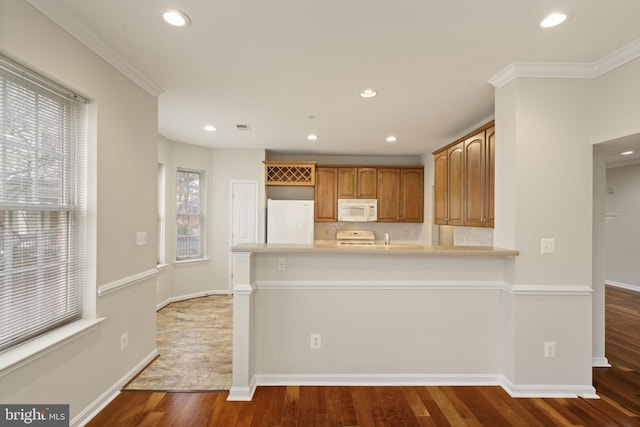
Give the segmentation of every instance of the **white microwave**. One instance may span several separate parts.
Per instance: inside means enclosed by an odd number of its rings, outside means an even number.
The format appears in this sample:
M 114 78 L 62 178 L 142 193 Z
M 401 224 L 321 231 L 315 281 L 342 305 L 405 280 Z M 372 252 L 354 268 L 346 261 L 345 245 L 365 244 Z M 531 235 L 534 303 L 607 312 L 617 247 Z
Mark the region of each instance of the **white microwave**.
M 377 221 L 377 199 L 338 199 L 338 221 L 351 222 L 362 222 Z

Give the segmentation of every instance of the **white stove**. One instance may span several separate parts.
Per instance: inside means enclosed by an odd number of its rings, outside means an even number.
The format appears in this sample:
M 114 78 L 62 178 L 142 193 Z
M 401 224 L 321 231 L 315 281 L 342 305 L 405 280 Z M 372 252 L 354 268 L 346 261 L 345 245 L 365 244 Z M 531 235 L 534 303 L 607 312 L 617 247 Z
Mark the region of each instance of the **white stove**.
M 336 234 L 336 243 L 339 245 L 374 245 L 375 235 L 373 231 L 363 230 L 365 231 L 349 230 L 339 230 Z

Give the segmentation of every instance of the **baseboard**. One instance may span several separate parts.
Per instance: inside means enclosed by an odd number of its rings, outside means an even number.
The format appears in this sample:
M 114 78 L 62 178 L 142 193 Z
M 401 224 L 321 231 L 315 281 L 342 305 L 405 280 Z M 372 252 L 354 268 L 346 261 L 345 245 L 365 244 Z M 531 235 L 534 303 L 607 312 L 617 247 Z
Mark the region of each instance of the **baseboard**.
M 606 357 L 593 357 L 592 360 L 592 367 L 611 367 Z
M 562 385 L 540 385 L 536 384 L 530 385 L 516 385 L 512 383 L 507 379 L 503 377 L 500 385 L 511 397 L 518 398 L 575 398 L 580 397 L 584 398 L 599 399 L 597 395 L 594 387 L 590 386 Z
M 454 374 L 340 374 L 328 375 L 320 374 L 316 375 L 274 374 L 255 375 L 255 381 L 258 386 L 280 386 L 284 385 L 319 386 L 404 386 L 408 385 L 425 386 L 439 386 L 448 385 L 463 386 L 480 385 L 487 386 L 500 385 L 502 377 L 496 374 L 478 374 L 474 375 Z
M 261 374 L 254 377 L 249 388 L 236 388 L 232 387 L 228 400 L 251 400 L 257 386 L 284 386 L 289 385 L 312 386 L 501 386 L 511 397 L 542 398 L 599 398 L 594 387 L 590 386 L 558 385 L 515 385 L 503 376 L 498 374 L 477 374 L 473 375 L 455 374 L 341 374 L 329 375 Z
M 211 290 L 209 291 L 201 292 L 172 297 L 160 303 L 156 307 L 156 311 L 157 311 L 174 302 L 182 301 L 191 299 L 213 295 L 229 295 L 232 293 L 228 290 Z
M 618 282 L 609 280 L 605 280 L 605 284 L 608 285 L 621 288 L 638 292 L 640 292 L 640 286 Z
M 251 401 L 256 390 L 257 386 L 256 377 L 253 377 L 248 387 L 236 387 L 232 386 L 229 391 L 227 401 Z
M 108 389 L 97 399 L 70 421 L 70 426 L 74 427 L 76 426 L 80 427 L 86 424 L 102 410 L 114 399 L 120 394 L 122 388 L 132 379 L 154 359 L 158 356 L 158 350 L 156 348 L 139 362 L 139 363 L 128 372 L 124 376 Z

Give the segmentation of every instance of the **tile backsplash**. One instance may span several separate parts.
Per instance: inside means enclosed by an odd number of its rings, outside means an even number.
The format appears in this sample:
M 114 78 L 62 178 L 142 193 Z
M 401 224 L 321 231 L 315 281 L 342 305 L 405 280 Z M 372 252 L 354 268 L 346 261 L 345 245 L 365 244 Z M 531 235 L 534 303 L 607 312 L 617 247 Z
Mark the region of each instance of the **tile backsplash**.
M 339 230 L 361 230 L 374 231 L 376 243 L 380 243 L 384 242 L 384 235 L 388 232 L 392 242 L 401 243 L 410 243 L 429 244 L 429 235 L 425 224 L 421 223 L 393 223 L 371 222 L 316 222 L 314 232 L 314 240 L 319 241 L 335 241 L 336 233 Z
M 493 241 L 494 229 L 491 228 L 460 226 L 454 226 L 454 246 L 493 246 Z

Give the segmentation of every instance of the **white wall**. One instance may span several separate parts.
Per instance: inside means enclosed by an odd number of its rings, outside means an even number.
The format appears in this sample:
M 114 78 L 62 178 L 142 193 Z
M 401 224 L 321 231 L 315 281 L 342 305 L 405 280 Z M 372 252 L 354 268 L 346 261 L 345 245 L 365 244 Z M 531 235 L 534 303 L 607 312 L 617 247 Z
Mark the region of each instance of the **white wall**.
M 562 384 L 587 385 L 591 384 L 591 302 L 589 289 L 591 285 L 592 181 L 592 149 L 588 140 L 589 98 L 589 81 L 570 79 L 535 79 L 519 78 L 496 90 L 496 132 L 499 143 L 496 152 L 496 215 L 495 246 L 519 249 L 520 256 L 506 261 L 507 281 L 512 289 L 504 293 L 504 375 L 517 388 L 538 384 L 558 385 Z M 540 238 L 555 238 L 556 253 L 551 255 L 540 254 Z M 548 340 L 557 344 L 557 358 L 544 358 L 544 344 Z
M 22 1 L 0 0 L 0 52 L 93 100 L 92 111 L 90 157 L 94 160 L 89 169 L 95 183 L 89 190 L 94 201 L 89 213 L 92 229 L 90 253 L 95 253 L 90 262 L 91 273 L 86 291 L 96 305 L 87 309 L 107 318 L 96 331 L 83 336 L 0 378 L 0 400 L 4 403 L 69 403 L 72 419 L 96 402 L 142 361 L 155 351 L 155 288 L 153 278 L 144 280 L 122 290 L 95 299 L 95 289 L 121 280 L 125 282 L 132 276 L 155 270 L 156 258 L 156 167 L 157 101 L 28 4 Z M 136 246 L 135 231 L 146 231 L 148 245 Z M 129 333 L 129 347 L 120 352 L 120 336 L 124 331 Z
M 638 118 L 640 113 L 640 57 L 628 63 L 594 79 L 591 86 L 591 100 L 590 104 L 591 114 L 589 122 L 591 143 L 595 144 L 619 138 L 625 136 L 640 133 L 640 122 Z
M 255 254 L 255 276 L 257 283 L 255 294 L 255 369 L 257 375 L 321 375 L 321 380 L 359 374 L 372 384 L 372 378 L 410 374 L 407 380 L 415 379 L 421 375 L 458 375 L 466 380 L 484 375 L 499 375 L 501 364 L 501 334 L 500 289 L 503 261 L 501 257 L 409 256 L 345 254 Z M 316 350 L 309 349 L 309 336 L 314 333 L 322 333 L 322 349 Z M 286 255 L 286 271 L 278 271 L 277 262 Z
M 506 269 L 511 270 L 507 277 L 517 291 L 504 295 L 505 325 L 505 375 L 517 382 L 564 376 L 567 380 L 590 381 L 590 367 L 588 363 L 607 363 L 604 354 L 604 286 L 600 278 L 598 252 L 592 246 L 602 236 L 603 218 L 592 218 L 593 214 L 601 215 L 602 194 L 601 159 L 594 159 L 592 144 L 638 133 L 640 125 L 640 60 L 637 59 L 594 79 L 541 79 L 519 78 L 496 90 L 496 130 L 499 146 L 496 152 L 496 216 L 495 245 L 520 249 L 521 255 Z M 557 345 L 571 351 L 572 357 L 559 363 L 541 359 L 542 341 L 553 338 Z M 541 237 L 556 238 L 556 255 L 539 254 Z M 586 359 L 585 345 L 592 349 L 592 360 Z M 592 287 L 592 298 L 582 294 L 585 287 Z M 536 288 L 547 297 L 533 297 Z
M 640 290 L 640 243 L 640 164 L 626 166 L 607 169 L 606 176 L 606 187 L 610 190 L 606 194 L 606 211 L 608 215 L 612 214 L 605 227 L 606 269 L 606 281 L 624 285 Z
M 515 283 L 539 284 L 590 285 L 592 206 L 592 148 L 589 142 L 589 81 L 585 79 L 520 79 L 509 84 L 515 85 L 515 138 L 500 138 L 496 156 L 496 171 L 509 167 L 512 176 L 496 176 L 496 202 L 498 209 L 504 209 L 505 204 L 511 204 L 515 210 L 508 213 L 501 211 L 496 213 L 496 235 L 503 227 L 502 218 L 514 214 L 516 227 L 509 239 L 514 239 L 520 255 L 516 260 Z M 556 238 L 556 252 L 553 256 L 540 253 L 540 238 Z M 511 247 L 509 240 L 503 244 L 506 232 L 496 236 L 496 246 Z M 505 199 L 502 192 L 503 186 L 515 193 L 510 200 Z M 501 131 L 508 120 L 496 118 L 496 123 Z M 503 157 L 502 150 L 510 150 Z
M 261 149 L 234 149 L 212 148 L 177 142 L 158 136 L 158 162 L 165 165 L 166 175 L 166 196 L 165 205 L 166 219 L 165 234 L 166 238 L 165 253 L 166 266 L 162 270 L 158 278 L 159 285 L 156 298 L 159 307 L 171 301 L 208 294 L 230 292 L 229 283 L 230 211 L 230 181 L 235 180 L 256 180 L 260 189 L 258 210 L 259 234 L 264 242 L 264 168 L 263 163 L 265 151 Z M 205 192 L 206 202 L 205 249 L 206 259 L 201 261 L 176 263 L 175 258 L 176 229 L 175 225 L 176 203 L 176 172 L 177 168 L 184 168 L 205 171 L 207 179 Z

